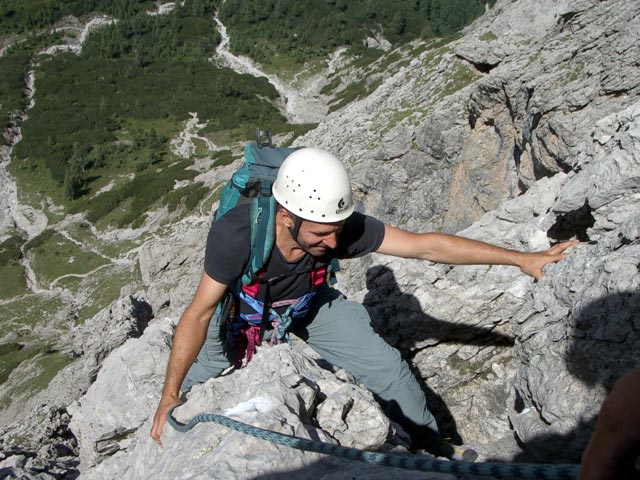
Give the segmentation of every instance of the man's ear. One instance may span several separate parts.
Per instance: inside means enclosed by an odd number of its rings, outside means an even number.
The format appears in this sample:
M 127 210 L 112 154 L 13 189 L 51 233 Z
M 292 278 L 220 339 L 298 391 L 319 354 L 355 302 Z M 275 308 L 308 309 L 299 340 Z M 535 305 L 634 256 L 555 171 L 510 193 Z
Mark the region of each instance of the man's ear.
M 293 227 L 294 223 L 294 221 L 289 213 L 285 208 L 280 205 L 278 205 L 277 210 L 277 216 L 287 229 L 289 229 Z

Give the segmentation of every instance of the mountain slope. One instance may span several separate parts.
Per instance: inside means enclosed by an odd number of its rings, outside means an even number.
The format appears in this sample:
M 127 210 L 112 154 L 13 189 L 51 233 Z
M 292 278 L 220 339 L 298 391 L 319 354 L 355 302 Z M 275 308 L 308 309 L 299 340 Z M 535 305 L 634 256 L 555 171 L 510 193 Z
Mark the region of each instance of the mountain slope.
M 638 5 L 632 1 L 500 2 L 467 30 L 461 39 L 449 44 L 418 43 L 399 48 L 367 67 L 354 66 L 327 80 L 336 93 L 357 84 L 371 93 L 331 113 L 316 127 L 294 143 L 325 147 L 346 160 L 354 178 L 359 208 L 392 223 L 418 230 L 441 229 L 519 249 L 541 249 L 558 240 L 575 237 L 583 240 L 563 262 L 545 269 L 543 281 L 534 283 L 511 267 L 444 267 L 376 255 L 351 262 L 340 275 L 340 288 L 369 308 L 376 330 L 404 353 L 431 394 L 432 404 L 446 432 L 477 445 L 483 459 L 577 462 L 606 389 L 626 370 L 638 366 L 639 216 L 640 87 Z M 162 451 L 149 440 L 150 421 L 159 393 L 172 325 L 190 299 L 202 262 L 202 242 L 208 227 L 209 215 L 198 214 L 168 227 L 138 248 L 143 291 L 137 293 L 156 316 L 141 338 L 130 340 L 108 357 L 88 393 L 71 409 L 73 430 L 79 440 L 84 478 L 141 478 L 184 475 L 205 479 L 212 470 L 229 478 L 277 478 L 281 476 L 341 478 L 341 464 L 256 443 L 248 452 L 241 448 L 249 440 L 218 427 L 203 426 L 185 435 L 167 431 Z M 183 418 L 200 411 L 254 405 L 237 413 L 240 419 L 267 428 L 280 428 L 301 435 L 327 435 L 346 443 L 353 441 L 337 432 L 351 429 L 357 442 L 366 439 L 356 415 L 340 424 L 334 416 L 323 424 L 323 392 L 327 410 L 357 398 L 371 404 L 357 392 L 338 396 L 335 383 L 352 390 L 349 377 L 340 372 L 318 372 L 301 345 L 288 352 L 267 348 L 254 360 L 261 369 L 294 364 L 295 369 L 266 374 L 257 367 L 214 380 L 196 390 L 180 413 Z M 261 413 L 258 397 L 269 394 L 274 409 Z M 211 178 L 227 178 L 232 166 L 213 171 Z M 380 413 L 370 410 L 377 429 L 385 427 Z M 269 386 L 260 383 L 265 376 L 283 378 Z M 113 320 L 132 317 L 113 309 Z M 390 472 L 376 471 L 370 477 L 389 478 Z M 391 431 L 388 440 L 402 444 L 401 437 Z

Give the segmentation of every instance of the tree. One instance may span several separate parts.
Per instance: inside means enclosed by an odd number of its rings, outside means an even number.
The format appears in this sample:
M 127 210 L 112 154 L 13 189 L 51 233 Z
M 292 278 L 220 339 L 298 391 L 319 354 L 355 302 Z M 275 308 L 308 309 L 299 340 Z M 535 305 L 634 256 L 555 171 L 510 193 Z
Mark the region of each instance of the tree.
M 407 22 L 406 18 L 398 11 L 393 18 L 391 24 L 391 29 L 394 34 L 400 36 L 404 33 L 406 28 Z
M 80 148 L 76 142 L 73 148 L 73 153 L 67 165 L 64 181 L 64 191 L 65 197 L 69 200 L 73 200 L 79 198 L 84 192 L 86 184 L 85 163 L 85 159 Z

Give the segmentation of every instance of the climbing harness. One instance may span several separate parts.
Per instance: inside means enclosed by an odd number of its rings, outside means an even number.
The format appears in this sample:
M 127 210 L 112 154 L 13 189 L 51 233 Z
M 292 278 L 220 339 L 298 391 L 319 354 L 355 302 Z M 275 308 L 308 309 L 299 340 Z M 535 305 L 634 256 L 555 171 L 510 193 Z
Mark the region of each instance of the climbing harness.
M 173 411 L 179 404 L 169 410 L 167 414 L 167 421 L 176 430 L 183 433 L 190 430 L 199 423 L 214 422 L 242 433 L 266 440 L 272 443 L 297 449 L 336 456 L 372 464 L 404 469 L 460 475 L 467 474 L 491 476 L 497 478 L 509 478 L 551 480 L 569 480 L 576 479 L 579 472 L 580 465 L 560 464 L 525 464 L 475 463 L 439 460 L 426 457 L 407 456 L 366 451 L 348 447 L 315 441 L 271 431 L 249 425 L 215 413 L 205 412 L 192 417 L 186 424 L 177 421 L 173 416 Z
M 256 350 L 256 346 L 260 346 L 265 332 L 270 327 L 272 331 L 270 344 L 291 343 L 288 330 L 294 320 L 304 318 L 310 309 L 312 300 L 322 286 L 326 283 L 331 283 L 336 267 L 337 259 L 333 258 L 326 263 L 316 262 L 312 265 L 266 278 L 262 269 L 253 276 L 250 283 L 230 286 L 230 292 L 233 298 L 252 311 L 248 312 L 236 307 L 231 316 L 229 309 L 223 319 L 228 324 L 227 351 L 236 352 L 235 367 L 240 368 L 250 362 Z M 301 275 L 308 275 L 310 284 L 310 291 L 296 298 L 271 301 L 270 289 L 273 284 L 286 278 Z M 264 285 L 262 301 L 258 300 L 258 289 L 260 285 Z

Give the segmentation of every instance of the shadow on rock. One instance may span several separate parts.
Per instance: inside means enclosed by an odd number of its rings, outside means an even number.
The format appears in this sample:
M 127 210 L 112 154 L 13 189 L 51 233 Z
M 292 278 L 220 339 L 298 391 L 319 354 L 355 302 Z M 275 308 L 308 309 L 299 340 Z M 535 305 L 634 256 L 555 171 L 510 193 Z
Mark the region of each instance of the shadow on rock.
M 327 457 L 303 468 L 291 471 L 272 472 L 256 476 L 251 480 L 288 480 L 292 479 L 301 480 L 315 480 L 319 478 L 326 480 L 349 480 L 356 479 L 379 480 L 423 480 L 456 478 L 448 475 L 400 469 L 396 468 L 378 466 L 356 461 L 350 461 L 333 457 Z
M 514 346 L 514 338 L 482 327 L 459 324 L 436 318 L 424 313 L 418 299 L 413 295 L 402 292 L 391 269 L 385 266 L 374 266 L 367 271 L 366 280 L 368 292 L 365 296 L 363 304 L 371 316 L 374 329 L 390 344 L 401 351 L 405 359 L 411 359 L 415 353 L 413 349 L 418 342 L 430 341 L 434 344 L 450 343 L 463 345 L 492 346 Z M 414 373 L 426 396 L 430 411 L 435 415 L 443 435 L 452 439 L 453 443 L 461 443 L 462 439 L 458 433 L 456 423 L 444 400 L 426 384 L 419 372 L 414 369 Z
M 589 389 L 581 389 L 593 394 L 593 398 L 575 398 L 577 425 L 566 434 L 534 435 L 523 442 L 516 434 L 524 452 L 513 461 L 520 462 L 547 463 L 579 463 L 581 455 L 595 427 L 597 415 L 580 419 L 580 407 L 589 404 L 600 404 L 603 389 L 608 393 L 617 379 L 629 371 L 640 366 L 640 295 L 636 292 L 620 292 L 589 303 L 567 319 L 569 326 L 569 341 L 566 352 L 566 368 L 571 375 Z M 524 410 L 525 402 L 518 391 L 515 409 L 519 414 Z
M 640 295 L 636 292 L 621 292 L 588 304 L 580 313 L 572 324 L 573 330 L 573 337 L 567 352 L 567 368 L 572 375 L 588 386 L 602 385 L 609 391 L 617 379 L 628 371 L 638 367 L 640 362 Z
M 488 328 L 465 325 L 435 318 L 423 312 L 421 305 L 415 296 L 402 292 L 391 269 L 385 266 L 376 266 L 368 269 L 366 279 L 368 292 L 365 296 L 363 303 L 372 317 L 372 323 L 377 332 L 389 343 L 407 354 L 412 346 L 419 342 L 430 339 L 437 343 L 457 343 L 467 345 L 490 346 L 514 346 L 514 337 L 495 332 Z

